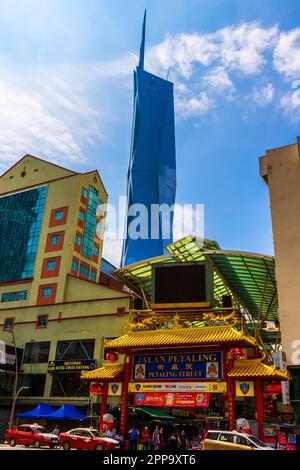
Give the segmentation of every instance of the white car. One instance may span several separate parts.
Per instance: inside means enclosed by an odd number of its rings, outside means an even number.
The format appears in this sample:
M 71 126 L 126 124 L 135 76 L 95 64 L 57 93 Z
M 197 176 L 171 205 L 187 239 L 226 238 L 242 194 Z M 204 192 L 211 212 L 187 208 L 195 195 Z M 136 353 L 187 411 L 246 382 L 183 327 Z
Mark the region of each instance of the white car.
M 203 446 L 203 450 L 274 450 L 258 439 L 257 437 L 236 431 L 208 430 L 204 439 Z

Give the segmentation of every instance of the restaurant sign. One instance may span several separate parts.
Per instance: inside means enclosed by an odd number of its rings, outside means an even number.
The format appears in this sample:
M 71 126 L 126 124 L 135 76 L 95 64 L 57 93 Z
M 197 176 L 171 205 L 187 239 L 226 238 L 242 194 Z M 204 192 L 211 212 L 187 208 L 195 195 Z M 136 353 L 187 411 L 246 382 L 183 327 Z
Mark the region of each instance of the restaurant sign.
M 190 393 L 180 392 L 170 393 L 162 392 L 160 393 L 139 393 L 135 394 L 134 401 L 134 406 L 144 406 L 167 407 L 209 407 L 209 393 Z
M 158 354 L 139 354 L 134 356 L 133 363 L 133 372 L 132 377 L 136 380 L 163 380 L 186 379 L 222 379 L 222 352 L 209 351 L 207 352 L 193 352 Z
M 227 383 L 222 381 L 218 382 L 202 381 L 204 382 L 160 382 L 154 381 L 156 382 L 130 382 L 128 388 L 129 392 L 134 393 L 141 392 L 145 393 L 152 392 L 193 392 L 224 393 L 227 391 Z
M 85 359 L 83 360 L 77 360 L 67 361 L 61 360 L 49 361 L 48 364 L 48 373 L 63 372 L 77 372 L 93 370 L 96 368 L 96 360 L 94 359 Z

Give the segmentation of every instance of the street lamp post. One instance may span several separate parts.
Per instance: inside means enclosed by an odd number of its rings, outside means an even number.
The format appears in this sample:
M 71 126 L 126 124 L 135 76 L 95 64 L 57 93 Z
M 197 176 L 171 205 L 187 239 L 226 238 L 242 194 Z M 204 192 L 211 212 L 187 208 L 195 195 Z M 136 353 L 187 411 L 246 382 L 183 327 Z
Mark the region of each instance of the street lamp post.
M 16 401 L 19 394 L 23 389 L 27 389 L 30 387 L 22 386 L 17 392 L 18 378 L 18 371 L 17 350 L 15 336 L 13 330 L 5 330 L 8 332 L 12 334 L 13 343 L 15 356 L 15 376 L 13 388 L 13 398 L 11 411 L 10 416 L 9 425 L 9 429 L 12 429 L 15 410 Z

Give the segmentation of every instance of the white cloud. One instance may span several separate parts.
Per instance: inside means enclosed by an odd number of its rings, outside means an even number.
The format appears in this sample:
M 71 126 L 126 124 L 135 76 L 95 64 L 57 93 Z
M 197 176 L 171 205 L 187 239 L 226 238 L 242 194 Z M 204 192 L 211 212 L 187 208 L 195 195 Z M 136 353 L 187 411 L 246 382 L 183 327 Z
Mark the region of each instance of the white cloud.
M 270 83 L 260 88 L 254 88 L 252 95 L 252 100 L 259 106 L 266 106 L 272 102 L 274 97 L 274 87 L 272 83 Z
M 213 100 L 209 97 L 207 93 L 202 92 L 195 96 L 188 98 L 175 98 L 175 106 L 178 113 L 184 118 L 193 117 L 197 117 L 207 113 L 214 105 Z
M 210 72 L 203 77 L 203 82 L 204 86 L 210 88 L 213 93 L 218 94 L 224 94 L 227 99 L 232 98 L 232 95 L 235 91 L 235 87 L 228 74 L 226 70 L 223 66 L 218 66 L 213 68 Z
M 299 121 L 300 119 L 300 88 L 285 94 L 281 97 L 279 107 L 280 108 L 282 109 L 285 116 L 293 121 Z
M 300 28 L 298 28 L 290 31 L 284 32 L 280 34 L 278 43 L 274 50 L 273 62 L 275 70 L 282 74 L 288 78 L 300 79 Z

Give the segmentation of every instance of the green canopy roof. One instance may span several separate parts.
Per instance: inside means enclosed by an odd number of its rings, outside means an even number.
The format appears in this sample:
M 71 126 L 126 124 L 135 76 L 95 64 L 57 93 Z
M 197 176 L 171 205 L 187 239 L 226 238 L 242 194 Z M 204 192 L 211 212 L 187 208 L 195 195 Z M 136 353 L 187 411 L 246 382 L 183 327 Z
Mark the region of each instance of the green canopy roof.
M 275 264 L 274 257 L 265 255 L 245 252 L 221 250 L 216 242 L 196 237 L 189 236 L 167 246 L 169 254 L 135 263 L 119 269 L 115 273 L 127 286 L 140 295 L 151 298 L 152 272 L 152 266 L 158 263 L 187 262 L 194 262 L 208 260 L 214 268 L 214 296 L 216 303 L 220 305 L 223 295 L 231 295 L 235 306 L 244 309 L 244 314 L 250 314 L 255 320 L 276 320 L 278 316 L 278 303 L 275 273 Z
M 155 418 L 167 420 L 173 420 L 174 418 L 174 417 L 167 414 L 163 411 L 159 409 L 145 406 L 146 407 L 138 407 L 134 409 L 137 411 L 142 411 L 152 418 Z

